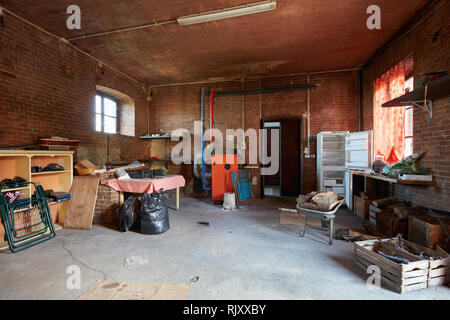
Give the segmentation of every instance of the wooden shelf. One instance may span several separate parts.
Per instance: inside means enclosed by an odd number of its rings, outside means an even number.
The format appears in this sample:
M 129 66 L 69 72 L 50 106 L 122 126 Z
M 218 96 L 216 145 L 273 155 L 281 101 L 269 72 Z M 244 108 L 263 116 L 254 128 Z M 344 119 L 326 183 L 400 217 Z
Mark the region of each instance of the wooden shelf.
M 29 188 L 29 186 L 27 186 L 23 187 L 12 188 L 6 189 L 2 189 L 1 192 L 8 192 L 13 191 L 24 190 Z
M 60 171 L 46 171 L 34 173 L 31 173 L 31 176 L 42 175 L 52 174 L 56 174 L 67 173 L 72 172 L 72 170 L 62 170 Z
M 70 192 L 73 178 L 73 151 L 56 151 L 34 150 L 0 150 L 0 180 L 17 176 L 21 177 L 26 180 L 38 183 L 46 190 L 50 189 L 62 192 Z M 48 204 L 51 208 L 52 219 L 54 223 L 63 223 L 67 206 L 67 202 L 52 202 Z M 31 167 L 36 166 L 45 167 L 50 163 L 56 163 L 64 167 L 67 170 L 39 172 L 31 173 Z M 10 188 L 1 190 L 2 193 L 10 191 L 23 190 L 24 198 L 30 198 L 34 190 L 34 186 L 30 184 L 24 187 Z M 0 240 L 4 235 L 4 229 L 2 224 L 0 224 Z M 24 211 L 28 209 L 23 209 L 16 212 Z M 60 203 L 62 205 L 54 205 Z
M 145 136 L 141 136 L 138 138 L 143 139 L 171 139 L 172 137 L 168 135 L 160 136 L 151 136 L 147 135 Z
M 403 180 L 399 179 L 398 181 L 397 179 L 397 184 L 412 185 L 419 185 L 430 186 L 434 186 L 436 183 L 433 181 L 421 181 Z
M 432 100 L 450 94 L 450 74 L 444 77 L 435 81 L 429 83 L 427 90 L 427 100 Z M 383 104 L 382 107 L 402 107 L 417 101 L 423 101 L 425 97 L 425 89 L 424 87 L 412 91 L 404 95 Z
M 403 180 L 394 178 L 379 174 L 372 174 L 364 172 L 357 171 L 351 170 L 352 174 L 367 177 L 374 179 L 385 181 L 391 183 L 409 185 L 416 185 L 421 186 L 419 185 L 426 186 L 431 186 L 435 185 L 435 181 L 421 181 Z

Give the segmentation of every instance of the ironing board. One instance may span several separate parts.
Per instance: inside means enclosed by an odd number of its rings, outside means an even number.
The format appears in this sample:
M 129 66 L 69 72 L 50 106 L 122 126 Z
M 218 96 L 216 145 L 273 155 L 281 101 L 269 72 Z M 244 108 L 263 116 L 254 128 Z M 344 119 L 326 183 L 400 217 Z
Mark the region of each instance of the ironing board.
M 322 221 L 329 222 L 328 230 L 329 232 L 329 243 L 331 246 L 333 242 L 334 228 L 334 221 L 336 213 L 343 204 L 345 200 L 343 199 L 339 201 L 339 202 L 332 211 L 327 212 L 302 208 L 298 203 L 296 207 L 299 212 L 305 215 L 305 222 L 303 231 L 300 234 L 301 237 L 304 237 L 307 229 L 307 224 L 308 218 L 318 219 Z

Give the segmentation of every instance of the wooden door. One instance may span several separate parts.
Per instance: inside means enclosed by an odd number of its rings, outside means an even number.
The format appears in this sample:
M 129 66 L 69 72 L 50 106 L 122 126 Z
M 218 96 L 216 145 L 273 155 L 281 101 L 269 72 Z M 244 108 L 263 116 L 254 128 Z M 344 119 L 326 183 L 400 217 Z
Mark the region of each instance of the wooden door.
M 275 175 L 269 175 L 265 176 L 264 185 L 276 185 L 276 186 L 280 185 L 280 171 L 279 169 Z M 278 128 L 266 128 L 267 130 L 267 152 L 269 157 L 271 157 L 272 156 L 271 151 L 272 143 L 271 138 L 272 130 L 280 130 L 279 126 Z M 267 164 L 266 167 L 268 166 Z
M 293 196 L 297 197 L 301 192 L 301 121 L 298 119 L 281 120 L 281 152 L 280 156 L 281 192 L 281 196 Z

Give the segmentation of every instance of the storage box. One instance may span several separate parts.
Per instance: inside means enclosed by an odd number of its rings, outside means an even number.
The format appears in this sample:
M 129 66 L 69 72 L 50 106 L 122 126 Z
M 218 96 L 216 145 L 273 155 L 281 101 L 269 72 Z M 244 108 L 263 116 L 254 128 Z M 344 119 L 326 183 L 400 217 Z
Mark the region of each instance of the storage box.
M 408 225 L 407 221 L 399 219 L 396 214 L 383 210 L 379 213 L 377 213 L 376 220 L 376 227 L 377 231 L 389 237 L 393 237 L 401 234 L 404 238 L 409 239 L 407 238 L 408 232 Z
M 397 263 L 380 255 L 374 251 L 375 244 L 377 240 L 357 241 L 354 246 L 355 259 L 358 267 L 365 271 L 369 266 L 374 265 L 379 266 L 381 273 L 381 285 L 393 291 L 401 294 L 405 292 L 422 289 L 432 286 L 449 283 L 450 277 L 450 257 L 430 249 L 408 241 L 403 239 L 405 244 L 415 248 L 420 251 L 424 251 L 430 255 L 440 256 L 442 258 L 435 260 L 429 260 L 417 258 L 406 254 L 410 262 L 406 264 Z M 383 239 L 382 241 L 398 241 L 397 237 L 390 239 Z M 399 252 L 400 257 L 403 253 Z
M 280 211 L 280 224 L 283 225 L 299 226 L 301 220 L 300 215 L 299 213 L 284 211 Z
M 369 220 L 369 205 L 370 207 L 371 200 L 367 200 L 363 198 L 358 196 L 354 196 L 354 213 L 365 220 Z
M 408 218 L 408 240 L 409 240 L 432 249 L 434 249 L 439 244 L 443 248 L 449 250 L 450 248 L 447 248 L 447 238 L 445 232 L 437 219 L 429 216 L 415 215 L 410 215 Z M 446 226 L 448 232 L 450 233 L 450 218 L 439 218 Z

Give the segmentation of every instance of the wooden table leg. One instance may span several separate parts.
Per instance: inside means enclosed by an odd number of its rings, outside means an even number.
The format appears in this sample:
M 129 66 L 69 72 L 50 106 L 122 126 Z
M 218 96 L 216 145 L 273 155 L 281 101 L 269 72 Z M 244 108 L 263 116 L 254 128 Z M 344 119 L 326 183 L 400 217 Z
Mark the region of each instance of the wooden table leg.
M 176 210 L 179 210 L 179 199 L 180 195 L 179 188 L 178 186 L 176 189 Z
M 124 192 L 120 191 L 119 194 L 119 205 L 122 206 L 124 202 Z

